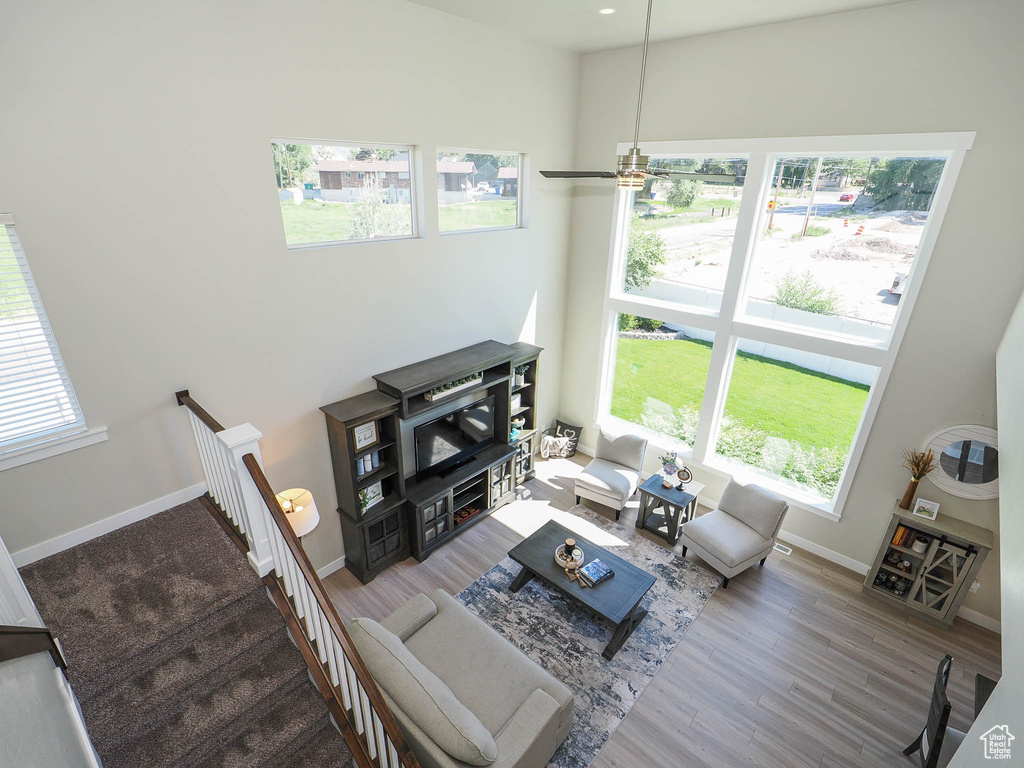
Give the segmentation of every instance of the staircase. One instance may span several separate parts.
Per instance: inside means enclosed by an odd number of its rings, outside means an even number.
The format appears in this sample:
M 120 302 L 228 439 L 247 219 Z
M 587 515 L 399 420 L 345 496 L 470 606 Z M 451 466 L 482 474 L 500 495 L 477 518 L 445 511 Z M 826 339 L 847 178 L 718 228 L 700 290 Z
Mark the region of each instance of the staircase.
M 89 732 L 105 768 L 191 768 L 200 766 L 304 768 L 353 765 L 351 751 L 331 720 L 324 698 L 309 680 L 306 664 L 287 634 L 285 622 L 246 559 L 200 502 L 193 501 L 25 567 L 21 573 L 44 621 L 61 642 L 68 665 L 67 676 L 80 701 Z

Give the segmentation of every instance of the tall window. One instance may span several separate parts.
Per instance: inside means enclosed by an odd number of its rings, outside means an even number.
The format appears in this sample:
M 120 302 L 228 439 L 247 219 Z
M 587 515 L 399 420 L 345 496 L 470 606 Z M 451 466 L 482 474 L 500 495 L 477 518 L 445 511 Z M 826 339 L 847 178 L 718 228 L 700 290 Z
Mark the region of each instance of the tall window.
M 521 212 L 523 164 L 523 155 L 515 153 L 477 152 L 441 148 L 437 153 L 437 177 L 439 229 L 442 233 L 516 227 L 522 224 Z
M 85 431 L 86 425 L 27 261 L 15 231 L 13 217 L 0 213 L 0 456 Z
M 279 196 L 287 246 L 295 247 L 415 237 L 414 195 L 415 191 L 411 146 L 373 146 L 342 144 L 309 144 L 274 141 L 271 145 L 274 171 Z
M 653 179 L 640 191 L 619 191 L 616 234 L 607 301 L 608 333 L 597 421 L 622 421 L 690 457 L 693 462 L 769 486 L 801 506 L 838 518 L 934 242 L 959 166 L 974 134 L 708 142 L 662 142 L 646 146 L 658 168 L 723 176 L 722 180 Z

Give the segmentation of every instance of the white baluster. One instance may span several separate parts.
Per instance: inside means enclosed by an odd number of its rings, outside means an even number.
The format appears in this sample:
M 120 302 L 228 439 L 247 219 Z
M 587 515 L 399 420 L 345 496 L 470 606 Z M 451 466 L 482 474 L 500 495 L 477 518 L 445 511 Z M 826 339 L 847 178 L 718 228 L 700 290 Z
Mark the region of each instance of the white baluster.
M 372 715 L 374 728 L 374 732 L 376 739 L 377 754 L 380 760 L 381 765 L 385 766 L 387 751 L 383 727 L 376 710 L 372 710 Z
M 357 690 L 359 695 L 360 709 L 361 709 L 364 723 L 367 727 L 365 735 L 371 759 L 376 759 L 376 745 L 372 730 L 372 712 L 369 704 L 369 700 L 361 683 L 357 681 Z
M 227 451 L 231 459 L 230 470 L 236 477 L 241 493 L 241 503 L 246 525 L 246 532 L 250 549 L 248 556 L 251 565 L 261 578 L 271 571 L 273 563 L 273 557 L 270 549 L 269 534 L 265 516 L 262 512 L 264 502 L 242 459 L 247 454 L 253 454 L 258 464 L 262 467 L 261 456 L 258 441 L 263 435 L 250 424 L 244 424 L 219 432 L 216 436 Z
M 340 683 L 339 687 L 341 688 L 344 707 L 347 714 L 352 708 L 352 700 L 350 690 L 350 682 L 348 674 L 349 664 L 347 657 L 342 649 L 339 641 L 335 638 L 333 641 L 336 653 L 341 663 L 340 674 Z
M 387 739 L 387 745 L 389 760 L 389 766 L 393 766 L 397 767 L 402 765 L 397 752 L 390 737 L 390 735 Z
M 364 732 L 361 707 L 358 695 L 358 690 L 359 684 L 350 662 L 346 656 L 346 670 L 349 683 L 349 690 L 351 697 L 351 703 L 350 710 L 354 717 L 357 735 Z

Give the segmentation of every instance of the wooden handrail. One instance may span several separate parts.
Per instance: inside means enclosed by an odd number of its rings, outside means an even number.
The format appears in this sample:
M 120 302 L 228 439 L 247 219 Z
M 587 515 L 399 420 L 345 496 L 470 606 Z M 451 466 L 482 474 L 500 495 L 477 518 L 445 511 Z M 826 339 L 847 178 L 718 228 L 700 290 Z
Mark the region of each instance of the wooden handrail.
M 178 406 L 185 406 L 210 430 L 215 433 L 225 431 L 225 428 L 211 415 L 190 396 L 189 390 L 185 389 L 175 393 L 175 398 Z
M 373 677 L 363 662 L 334 606 L 287 519 L 256 457 L 250 453 L 244 455 L 242 459 L 272 518 L 294 558 L 302 576 L 308 584 L 336 639 L 339 643 L 381 724 L 395 749 L 403 766 L 410 768 L 419 768 L 419 763 L 406 741 L 398 723 L 383 697 Z M 381 765 L 385 765 L 387 758 L 381 756 Z
M 0 626 L 0 663 L 14 659 L 43 652 L 49 653 L 55 664 L 63 670 L 67 670 L 67 664 L 59 647 L 51 632 L 45 628 L 14 626 Z

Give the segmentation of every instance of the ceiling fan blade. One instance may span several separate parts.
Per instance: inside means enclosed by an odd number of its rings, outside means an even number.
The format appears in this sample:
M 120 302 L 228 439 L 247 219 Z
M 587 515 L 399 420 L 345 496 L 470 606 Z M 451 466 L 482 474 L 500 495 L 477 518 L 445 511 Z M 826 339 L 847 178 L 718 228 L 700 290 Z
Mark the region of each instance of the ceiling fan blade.
M 649 169 L 648 173 L 664 178 L 682 178 L 705 181 L 715 183 L 721 183 L 732 184 L 736 182 L 739 177 L 735 175 L 725 174 L 710 174 L 691 172 L 686 172 L 656 169 Z
M 540 171 L 541 175 L 547 178 L 616 178 L 616 173 L 611 171 Z

